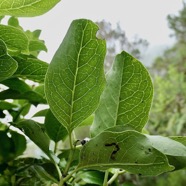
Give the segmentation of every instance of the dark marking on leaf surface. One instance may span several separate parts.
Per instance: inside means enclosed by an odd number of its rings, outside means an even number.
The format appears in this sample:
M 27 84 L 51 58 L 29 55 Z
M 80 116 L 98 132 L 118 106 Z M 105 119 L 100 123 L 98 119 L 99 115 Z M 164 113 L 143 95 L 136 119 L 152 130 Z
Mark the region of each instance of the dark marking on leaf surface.
M 115 160 L 116 153 L 120 150 L 120 148 L 118 144 L 114 142 L 112 143 L 108 143 L 104 145 L 107 147 L 114 146 L 115 148 L 112 152 L 110 157 L 111 157 L 112 160 Z

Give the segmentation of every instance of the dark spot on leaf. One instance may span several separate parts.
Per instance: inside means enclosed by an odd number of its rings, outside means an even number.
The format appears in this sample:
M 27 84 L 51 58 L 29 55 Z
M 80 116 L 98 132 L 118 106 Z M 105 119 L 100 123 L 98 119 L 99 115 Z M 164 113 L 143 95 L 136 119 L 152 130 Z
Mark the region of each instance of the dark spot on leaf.
M 140 173 L 137 175 L 142 176 L 142 174 Z
M 139 162 L 135 161 L 135 165 L 136 164 Z
M 115 148 L 112 152 L 110 157 L 111 157 L 112 160 L 115 160 L 115 156 L 116 154 L 120 149 L 119 145 L 117 143 L 113 142 L 114 143 L 108 143 L 104 145 L 107 147 L 114 146 Z
M 152 149 L 150 148 L 147 149 L 149 150 L 147 151 L 152 152 Z

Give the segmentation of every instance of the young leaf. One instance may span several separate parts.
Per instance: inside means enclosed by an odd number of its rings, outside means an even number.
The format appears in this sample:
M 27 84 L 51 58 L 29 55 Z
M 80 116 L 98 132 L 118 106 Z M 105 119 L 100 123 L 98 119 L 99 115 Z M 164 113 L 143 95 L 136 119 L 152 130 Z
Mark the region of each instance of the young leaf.
M 8 1 L 4 1 L 0 3 L 0 15 L 9 15 L 19 17 L 30 17 L 37 16 L 41 15 L 45 13 L 54 7 L 60 0 L 33 0 L 29 1 L 21 0 L 10 0 Z
M 137 174 L 149 176 L 161 174 L 161 173 L 173 170 L 175 168 L 169 165 L 166 156 L 162 153 L 154 148 L 153 147 L 146 136 L 135 131 L 113 132 L 109 131 L 105 131 L 95 137 L 83 146 L 80 157 L 80 161 L 79 168 L 90 169 L 97 169 L 99 170 L 111 168 L 120 168 L 128 171 L 132 173 Z
M 16 61 L 7 54 L 7 49 L 5 44 L 0 38 L 0 81 L 2 81 L 12 76 L 16 70 L 18 66 Z
M 17 28 L 10 26 L 4 25 L 0 25 L 0 39 L 4 41 L 7 46 L 8 49 L 15 50 L 26 51 L 28 50 L 28 46 L 29 42 L 27 37 L 25 33 L 21 30 Z
M 104 86 L 104 76 L 103 63 L 106 51 L 105 47 L 105 41 L 96 38 L 96 33 L 99 27 L 92 22 L 88 20 L 81 19 L 73 21 L 62 43 L 56 53 L 49 67 L 46 75 L 45 84 L 45 90 L 47 99 L 50 106 L 51 110 L 55 116 L 67 129 L 70 132 L 89 116 L 92 114 L 98 105 L 100 96 Z
M 141 131 L 147 121 L 152 100 L 153 88 L 150 76 L 144 66 L 136 59 L 127 53 L 123 51 L 122 53 L 116 56 L 114 64 L 112 68 L 106 77 L 107 84 L 101 97 L 99 106 L 95 113 L 95 117 L 94 122 L 91 128 L 91 132 L 93 136 L 95 136 L 100 133 L 104 130 L 108 128 L 113 127 L 117 125 L 121 125 L 130 126 L 136 130 Z
M 38 59 L 32 58 L 28 58 L 26 59 L 18 57 L 13 58 L 17 61 L 18 65 L 18 67 L 15 73 L 14 72 L 14 77 L 18 77 L 32 80 L 38 82 L 44 82 L 44 80 L 48 67 L 48 63 L 42 61 Z
M 68 133 L 65 127 L 62 125 L 60 123 L 55 117 L 49 109 L 48 111 L 45 118 L 45 128 L 48 135 L 54 142 L 57 142 L 61 140 L 65 139 L 65 137 L 66 137 Z

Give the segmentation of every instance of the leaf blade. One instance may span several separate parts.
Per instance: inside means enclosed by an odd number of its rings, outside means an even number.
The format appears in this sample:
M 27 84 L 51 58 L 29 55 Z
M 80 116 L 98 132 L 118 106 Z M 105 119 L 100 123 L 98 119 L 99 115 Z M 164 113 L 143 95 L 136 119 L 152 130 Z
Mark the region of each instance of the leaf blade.
M 34 0 L 30 1 L 18 0 L 11 0 L 9 1 L 5 1 L 0 4 L 0 15 L 9 15 L 19 17 L 30 17 L 37 16 L 41 15 L 45 13 L 54 7 L 60 0 L 54 0 L 50 1 L 46 0 Z
M 118 125 L 123 125 L 131 127 L 140 132 L 148 120 L 148 116 L 152 100 L 153 88 L 150 76 L 144 66 L 136 59 L 127 53 L 123 51 L 122 53 L 116 56 L 114 64 L 111 70 L 107 75 L 106 80 L 107 82 L 106 87 L 101 96 L 100 103 L 98 108 L 95 113 L 95 119 L 91 129 L 92 136 L 94 136 L 106 129 Z
M 92 22 L 88 20 L 81 19 L 73 21 L 62 43 L 56 53 L 49 67 L 46 75 L 45 84 L 45 90 L 47 99 L 53 113 L 58 120 L 66 127 L 69 132 L 79 125 L 82 121 L 92 114 L 96 108 L 98 104 L 100 95 L 103 89 L 104 83 L 104 74 L 103 65 L 104 57 L 106 52 L 105 45 L 105 41 L 96 38 L 96 33 L 98 29 L 97 25 Z
M 17 28 L 10 26 L 0 24 L 0 39 L 2 39 L 5 43 L 6 44 L 8 49 L 15 50 L 26 51 L 28 50 L 28 46 L 29 42 L 27 37 L 25 33 L 21 30 Z
M 12 76 L 17 69 L 18 67 L 17 62 L 7 54 L 7 49 L 5 44 L 0 38 L 0 81 L 2 81 L 6 79 L 7 79 Z
M 57 143 L 58 142 L 61 140 L 64 140 L 68 133 L 65 127 L 59 123 L 59 122 L 54 116 L 50 110 L 48 110 L 45 118 L 45 123 L 44 121 L 45 128 L 47 133 L 50 138 L 51 139 L 55 142 Z
M 29 79 L 38 82 L 44 82 L 45 77 L 48 67 L 48 63 L 45 62 L 38 59 L 32 58 L 26 58 L 26 59 L 18 57 L 14 57 L 15 60 L 17 61 L 18 67 L 15 73 L 14 72 L 14 77 L 18 77 L 26 79 Z
M 95 137 L 83 146 L 80 157 L 80 161 L 79 168 L 92 169 L 96 169 L 101 170 L 99 169 L 116 168 L 120 168 L 136 174 L 140 174 L 148 176 L 157 175 L 167 171 L 173 170 L 173 166 L 169 166 L 166 156 L 159 151 L 152 147 L 145 135 L 141 134 L 136 131 L 113 132 L 109 131 L 105 131 Z

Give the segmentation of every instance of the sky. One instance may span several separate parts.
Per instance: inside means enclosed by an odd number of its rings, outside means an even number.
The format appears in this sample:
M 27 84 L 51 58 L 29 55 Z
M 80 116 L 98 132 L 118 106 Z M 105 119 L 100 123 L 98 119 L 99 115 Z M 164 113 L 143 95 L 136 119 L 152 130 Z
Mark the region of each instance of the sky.
M 55 52 L 59 46 L 63 39 L 67 31 L 70 24 L 74 19 L 78 19 L 83 18 L 90 19 L 95 22 L 100 21 L 104 19 L 114 25 L 118 22 L 120 23 L 121 27 L 125 32 L 127 37 L 130 39 L 136 35 L 148 41 L 150 45 L 147 51 L 146 60 L 150 60 L 149 55 L 152 57 L 154 55 L 153 51 L 157 50 L 165 46 L 169 45 L 174 42 L 169 36 L 171 31 L 168 27 L 168 23 L 166 18 L 168 14 L 177 14 L 182 7 L 182 0 L 63 0 L 54 7 L 54 8 L 47 13 L 43 15 L 37 17 L 31 18 L 21 18 L 20 21 L 21 25 L 26 29 L 34 30 L 37 29 L 42 29 L 41 39 L 45 40 L 48 49 L 48 53 L 42 52 L 40 58 L 48 62 L 50 62 Z M 148 61 L 144 62 L 148 64 Z

